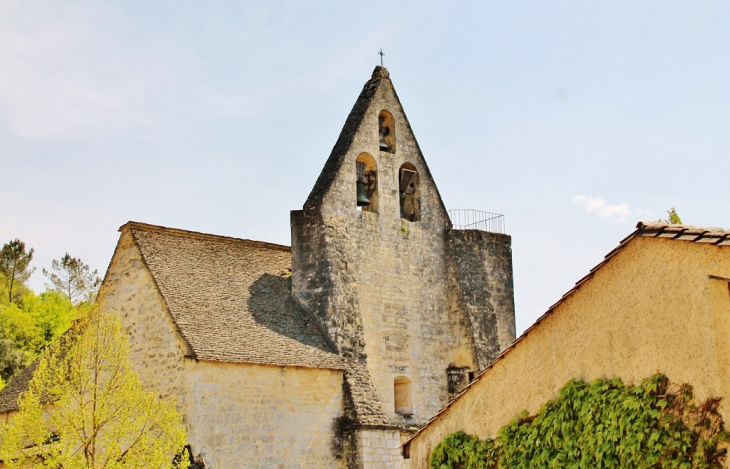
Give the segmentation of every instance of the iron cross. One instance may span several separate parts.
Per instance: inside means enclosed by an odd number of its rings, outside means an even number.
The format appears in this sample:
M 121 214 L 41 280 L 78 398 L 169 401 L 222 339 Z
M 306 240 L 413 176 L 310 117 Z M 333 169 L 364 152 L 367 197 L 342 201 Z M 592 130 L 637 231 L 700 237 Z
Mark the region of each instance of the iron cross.
M 383 66 L 383 56 L 385 55 L 382 50 L 381 48 L 380 51 L 378 53 L 381 57 L 381 66 Z

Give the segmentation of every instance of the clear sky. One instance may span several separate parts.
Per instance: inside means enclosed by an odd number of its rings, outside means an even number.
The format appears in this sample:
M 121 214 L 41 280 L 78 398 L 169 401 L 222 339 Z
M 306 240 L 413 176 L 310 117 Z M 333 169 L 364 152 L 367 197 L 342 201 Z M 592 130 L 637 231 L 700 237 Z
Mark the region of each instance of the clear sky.
M 118 237 L 117 228 L 129 220 L 289 245 L 289 210 L 301 208 L 382 48 L 391 77 L 447 207 L 481 209 L 505 214 L 507 232 L 512 235 L 518 332 L 525 329 L 642 220 L 662 218 L 673 205 L 687 224 L 730 227 L 727 203 L 730 177 L 730 1 L 578 1 L 384 2 L 341 2 L 45 1 L 3 0 L 0 11 L 0 243 L 18 237 L 35 249 L 33 288 L 41 292 L 45 280 L 39 271 L 68 251 L 104 273 Z

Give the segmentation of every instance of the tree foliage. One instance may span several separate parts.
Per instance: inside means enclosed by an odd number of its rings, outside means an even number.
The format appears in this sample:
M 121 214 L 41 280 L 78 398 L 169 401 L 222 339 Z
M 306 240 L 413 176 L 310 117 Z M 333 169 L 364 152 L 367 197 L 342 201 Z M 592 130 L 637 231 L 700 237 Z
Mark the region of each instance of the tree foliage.
M 84 263 L 80 258 L 71 257 L 67 252 L 61 259 L 52 261 L 52 273 L 43 268 L 42 272 L 51 282 L 51 288 L 66 295 L 73 304 L 77 304 L 81 302 L 93 302 L 101 282 L 97 270 L 91 271 L 88 265 Z
M 5 280 L 5 288 L 7 292 L 9 302 L 19 299 L 23 293 L 22 288 L 34 270 L 29 265 L 33 257 L 33 249 L 26 251 L 25 243 L 17 239 L 4 244 L 0 253 L 0 270 Z
M 70 469 L 167 468 L 177 461 L 174 467 L 186 467 L 187 457 L 174 457 L 183 451 L 186 439 L 181 417 L 172 400 L 160 400 L 154 393 L 143 390 L 137 375 L 130 367 L 127 337 L 116 314 L 101 312 L 97 309 L 75 323 L 67 333 L 51 344 L 41 356 L 27 392 L 23 393 L 19 401 L 20 410 L 3 429 L 4 439 L 0 454 L 8 468 L 33 467 Z
M 0 339 L 0 380 L 3 384 L 0 388 L 4 387 L 4 383 L 8 381 L 14 375 L 23 368 L 25 361 L 25 357 L 23 353 L 15 347 L 14 343 L 10 339 Z
M 63 294 L 55 291 L 47 291 L 38 296 L 31 292 L 25 295 L 19 303 L 13 303 L 4 307 L 0 306 L 0 340 L 6 340 L 10 345 L 9 349 L 0 347 L 0 375 L 7 381 L 18 368 L 13 368 L 12 374 L 8 374 L 4 371 L 2 365 L 5 351 L 11 355 L 19 354 L 24 358 L 21 360 L 23 365 L 30 363 L 47 345 L 66 331 L 74 320 L 83 316 L 90 306 L 85 304 L 75 307 L 71 303 Z
M 680 217 L 676 211 L 674 207 L 671 207 L 667 212 L 668 215 L 666 219 L 660 219 L 659 221 L 670 224 L 682 224 L 682 221 Z
M 429 461 L 430 469 L 545 468 L 647 468 L 718 469 L 723 467 L 726 446 L 730 438 L 724 430 L 719 408 L 719 399 L 709 399 L 699 405 L 694 402 L 691 386 L 685 385 L 671 391 L 667 378 L 660 374 L 644 380 L 641 386 L 624 385 L 620 379 L 598 380 L 591 384 L 579 381 L 570 381 L 560 390 L 557 398 L 545 404 L 535 416 L 523 415 L 499 430 L 497 438 L 481 441 L 476 437 L 460 432 L 448 436 L 433 449 Z

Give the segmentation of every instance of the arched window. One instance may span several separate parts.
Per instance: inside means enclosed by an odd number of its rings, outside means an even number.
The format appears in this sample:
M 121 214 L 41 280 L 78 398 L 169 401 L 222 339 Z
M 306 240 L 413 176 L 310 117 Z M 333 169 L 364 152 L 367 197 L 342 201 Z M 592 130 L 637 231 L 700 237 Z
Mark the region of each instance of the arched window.
M 399 184 L 400 204 L 401 218 L 411 221 L 420 221 L 420 203 L 419 176 L 415 166 L 410 163 L 405 163 L 400 167 L 399 174 Z
M 396 149 L 395 128 L 394 120 L 392 114 L 386 110 L 382 110 L 379 115 L 378 121 L 379 127 L 379 150 L 391 153 L 395 153 Z
M 412 392 L 412 383 L 407 377 L 403 376 L 395 377 L 394 384 L 394 391 L 395 413 L 403 415 L 413 415 Z
M 378 191 L 377 166 L 374 158 L 369 153 L 361 153 L 356 160 L 356 175 L 357 205 L 359 210 L 376 213 L 378 212 Z

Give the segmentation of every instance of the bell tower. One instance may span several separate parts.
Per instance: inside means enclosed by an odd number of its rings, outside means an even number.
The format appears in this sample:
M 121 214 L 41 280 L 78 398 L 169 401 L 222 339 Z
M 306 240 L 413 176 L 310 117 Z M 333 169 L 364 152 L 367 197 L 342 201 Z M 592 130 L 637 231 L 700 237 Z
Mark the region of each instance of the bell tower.
M 510 237 L 502 234 L 456 233 L 385 67 L 378 66 L 363 88 L 322 171 L 302 210 L 292 211 L 292 295 L 320 321 L 341 356 L 347 360 L 344 395 L 347 444 L 343 446 L 343 457 L 357 467 L 364 450 L 360 440 L 364 431 L 377 431 L 386 439 L 427 421 L 481 369 L 515 338 Z

